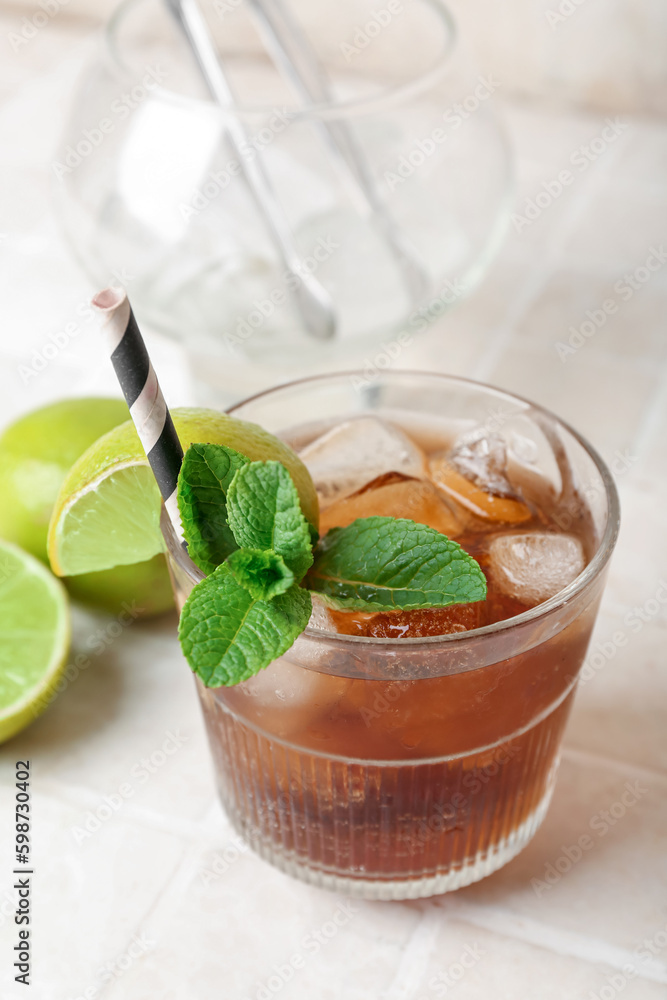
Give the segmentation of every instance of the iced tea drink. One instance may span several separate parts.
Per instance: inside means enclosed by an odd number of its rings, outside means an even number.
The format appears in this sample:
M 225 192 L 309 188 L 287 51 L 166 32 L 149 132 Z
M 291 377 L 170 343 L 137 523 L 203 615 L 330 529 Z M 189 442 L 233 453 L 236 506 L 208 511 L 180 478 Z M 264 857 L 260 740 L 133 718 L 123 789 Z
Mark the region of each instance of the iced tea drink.
M 234 408 L 233 413 L 284 437 L 298 451 L 313 476 L 321 502 L 321 532 L 372 515 L 406 517 L 444 532 L 478 560 L 488 580 L 486 601 L 426 610 L 372 613 L 332 610 L 315 598 L 311 624 L 286 655 L 237 687 L 207 689 L 198 683 L 222 800 L 234 826 L 260 855 L 287 872 L 312 883 L 371 898 L 396 899 L 429 895 L 466 885 L 502 866 L 525 846 L 544 817 L 552 793 L 563 732 L 594 621 L 618 523 L 617 496 L 604 464 L 591 448 L 553 416 L 517 398 L 477 384 L 442 376 L 393 373 L 366 384 L 361 376 L 344 375 L 307 380 L 266 393 Z M 170 564 L 182 601 L 201 574 L 173 543 Z

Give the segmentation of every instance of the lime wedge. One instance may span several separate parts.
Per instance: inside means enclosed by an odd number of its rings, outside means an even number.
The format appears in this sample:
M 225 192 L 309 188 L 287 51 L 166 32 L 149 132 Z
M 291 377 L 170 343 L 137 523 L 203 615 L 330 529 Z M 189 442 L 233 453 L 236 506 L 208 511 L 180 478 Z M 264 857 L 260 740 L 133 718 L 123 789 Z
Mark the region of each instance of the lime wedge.
M 165 550 L 159 526 L 160 506 L 159 492 L 133 424 L 128 422 L 110 431 L 89 448 L 72 467 L 60 490 L 49 526 L 48 552 L 53 570 L 57 575 L 69 577 L 147 561 Z M 298 491 L 304 515 L 316 527 L 319 519 L 317 495 L 309 473 L 295 453 L 283 442 L 260 427 L 214 410 L 185 408 L 171 411 L 184 451 L 193 443 L 210 443 L 227 445 L 254 460 L 278 460 L 286 466 Z
M 70 639 L 70 624 L 66 590 L 41 562 L 12 544 L 0 541 L 0 742 L 5 741 L 33 721 L 48 704 L 65 665 Z
M 63 510 L 57 548 L 57 565 L 62 571 L 62 575 L 73 576 L 94 571 L 106 570 L 116 566 L 144 562 L 164 549 L 159 527 L 160 497 L 157 485 L 149 467 L 135 464 L 117 467 L 112 473 L 103 475 L 93 480 L 70 500 Z

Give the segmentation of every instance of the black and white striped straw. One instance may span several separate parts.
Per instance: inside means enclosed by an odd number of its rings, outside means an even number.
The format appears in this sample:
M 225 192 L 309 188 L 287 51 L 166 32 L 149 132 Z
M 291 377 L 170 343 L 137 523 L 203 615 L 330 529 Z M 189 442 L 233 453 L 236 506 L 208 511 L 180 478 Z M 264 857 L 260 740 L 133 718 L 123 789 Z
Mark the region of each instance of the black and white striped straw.
M 101 315 L 109 346 L 111 360 L 138 434 L 156 480 L 167 511 L 179 539 L 184 539 L 177 502 L 177 478 L 183 459 L 183 450 L 125 291 L 117 288 L 109 287 L 96 294 L 91 303 Z

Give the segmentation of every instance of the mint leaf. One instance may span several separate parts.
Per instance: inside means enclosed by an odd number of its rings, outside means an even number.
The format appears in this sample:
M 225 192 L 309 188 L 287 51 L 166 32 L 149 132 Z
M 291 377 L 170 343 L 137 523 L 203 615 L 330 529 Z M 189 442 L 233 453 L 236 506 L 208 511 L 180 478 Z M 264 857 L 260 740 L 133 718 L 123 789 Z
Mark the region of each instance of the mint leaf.
M 178 478 L 178 504 L 190 556 L 203 572 L 209 574 L 219 565 L 238 547 L 228 523 L 226 494 L 237 471 L 249 463 L 249 459 L 232 449 L 220 445 L 203 443 L 191 445 L 186 452 Z
M 230 564 L 224 564 L 194 587 L 183 608 L 179 625 L 179 637 L 184 654 L 194 673 L 209 687 L 234 685 L 252 676 L 287 651 L 307 625 L 311 612 L 311 597 L 306 591 L 294 585 L 287 591 L 269 601 L 257 600 L 235 580 Z
M 345 528 L 332 528 L 319 544 L 315 554 L 315 561 L 306 578 L 305 585 L 333 607 L 369 611 L 382 611 L 390 609 L 410 610 L 483 600 L 486 596 L 486 580 L 479 564 L 455 542 L 433 529 L 406 519 L 375 516 L 357 520 Z
M 300 582 L 313 560 L 309 527 L 301 510 L 297 491 L 287 470 L 279 461 L 251 462 L 238 470 L 227 492 L 227 512 L 229 525 L 239 546 L 254 549 L 271 550 L 281 556 L 294 575 L 296 582 Z
M 251 549 L 243 548 L 235 551 L 229 556 L 227 561 L 237 582 L 247 590 L 256 600 L 270 600 L 275 596 L 286 592 L 295 583 L 294 574 L 286 565 L 282 557 L 269 550 Z

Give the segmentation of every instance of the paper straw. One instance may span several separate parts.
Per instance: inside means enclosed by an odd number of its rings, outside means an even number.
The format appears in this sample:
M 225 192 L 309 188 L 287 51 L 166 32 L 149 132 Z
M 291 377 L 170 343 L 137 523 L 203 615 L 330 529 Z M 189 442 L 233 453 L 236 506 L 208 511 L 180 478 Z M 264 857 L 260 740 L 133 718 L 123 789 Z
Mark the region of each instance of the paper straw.
M 96 293 L 91 303 L 102 316 L 113 366 L 132 418 L 159 488 L 168 514 L 179 539 L 184 539 L 177 502 L 177 485 L 178 475 L 183 459 L 183 450 L 125 291 L 111 287 Z

